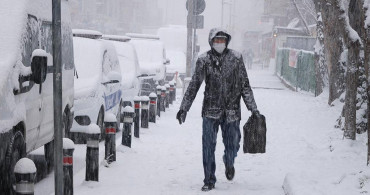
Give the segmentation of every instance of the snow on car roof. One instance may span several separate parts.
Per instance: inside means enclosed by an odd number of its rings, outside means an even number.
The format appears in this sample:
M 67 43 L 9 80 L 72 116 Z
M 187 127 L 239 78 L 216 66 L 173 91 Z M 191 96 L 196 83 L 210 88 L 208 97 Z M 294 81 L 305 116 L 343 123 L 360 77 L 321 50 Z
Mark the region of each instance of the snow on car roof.
M 95 39 L 99 39 L 104 35 L 101 32 L 93 30 L 83 29 L 73 29 L 72 32 L 74 37 L 81 37 Z
M 162 27 L 158 29 L 157 33 L 160 38 L 160 39 L 164 44 L 166 49 L 168 50 L 181 51 L 186 52 L 187 50 L 187 29 L 185 26 L 175 25 L 171 25 L 167 27 Z
M 128 36 L 132 38 L 147 39 L 151 39 L 158 40 L 160 39 L 157 35 L 147 34 L 131 33 L 126 33 L 126 36 Z
M 166 52 L 166 56 L 169 60 L 170 58 L 170 64 L 166 66 L 167 68 L 167 73 L 176 73 L 174 72 L 185 73 L 186 71 L 186 56 L 184 52 L 179 51 L 175 51 L 167 50 Z
M 118 35 L 104 35 L 103 34 L 102 39 L 115 41 L 126 42 L 130 41 L 131 39 L 131 37 Z
M 146 62 L 159 62 L 163 63 L 163 53 L 164 47 L 163 43 L 157 40 L 134 39 L 133 39 L 132 38 L 131 42 L 135 47 L 140 63 L 141 61 Z

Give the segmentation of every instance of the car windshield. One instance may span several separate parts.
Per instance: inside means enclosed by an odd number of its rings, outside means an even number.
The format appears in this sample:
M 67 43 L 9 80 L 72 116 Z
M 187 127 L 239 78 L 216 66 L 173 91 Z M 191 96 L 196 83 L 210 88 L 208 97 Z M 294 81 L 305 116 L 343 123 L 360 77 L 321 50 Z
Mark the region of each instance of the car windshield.
M 98 40 L 84 38 L 74 37 L 73 39 L 75 62 L 76 69 L 78 72 L 78 77 L 77 81 L 78 83 L 78 79 L 87 79 L 91 78 L 91 75 L 101 75 L 102 69 L 102 65 L 101 44 Z
M 134 45 L 136 49 L 139 61 L 142 62 L 148 62 L 163 63 L 163 45 L 160 41 L 156 40 L 136 39 L 132 39 L 131 41 Z

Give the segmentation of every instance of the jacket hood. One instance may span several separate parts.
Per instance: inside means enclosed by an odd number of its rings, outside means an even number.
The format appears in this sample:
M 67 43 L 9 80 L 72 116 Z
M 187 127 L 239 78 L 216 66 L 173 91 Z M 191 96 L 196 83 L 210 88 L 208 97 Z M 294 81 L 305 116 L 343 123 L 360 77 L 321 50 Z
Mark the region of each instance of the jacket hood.
M 231 40 L 231 35 L 227 33 L 228 32 L 224 29 L 220 28 L 214 28 L 210 30 L 209 36 L 209 40 L 208 40 L 211 47 L 212 48 L 213 48 L 212 41 L 212 40 L 217 34 L 221 32 L 222 33 L 227 37 L 226 48 Z

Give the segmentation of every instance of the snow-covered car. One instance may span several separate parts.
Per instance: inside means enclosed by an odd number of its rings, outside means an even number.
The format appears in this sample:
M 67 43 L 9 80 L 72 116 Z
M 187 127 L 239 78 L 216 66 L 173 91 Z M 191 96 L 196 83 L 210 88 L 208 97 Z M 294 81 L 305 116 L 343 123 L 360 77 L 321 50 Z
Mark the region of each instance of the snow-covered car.
M 103 35 L 102 38 L 110 42 L 115 46 L 117 53 L 120 65 L 122 76 L 122 98 L 124 103 L 131 102 L 131 105 L 133 105 L 133 97 L 140 95 L 140 84 L 139 79 L 140 75 L 140 68 L 138 59 L 135 48 L 130 42 L 131 38 L 126 36 L 110 35 Z
M 165 67 L 167 68 L 166 75 L 166 80 L 168 81 L 173 79 L 176 73 L 178 74 L 177 76 L 181 77 L 182 81 L 184 79 L 186 72 L 186 63 L 187 41 L 187 30 L 186 26 L 176 25 L 169 25 L 169 26 L 158 28 L 157 34 L 160 39 L 164 44 L 166 49 L 166 57 L 172 62 Z
M 44 145 L 48 170 L 52 166 L 53 156 L 54 123 L 53 92 L 52 25 L 52 2 L 41 0 L 24 1 L 0 0 L 0 17 L 1 21 L 0 36 L 0 138 L 0 194 L 10 194 L 11 186 L 14 182 L 13 170 L 16 162 L 30 152 Z M 68 133 L 71 126 L 73 115 L 74 77 L 74 69 L 72 35 L 69 7 L 68 1 L 62 0 L 62 7 L 62 83 L 62 100 L 64 123 L 64 133 Z
M 171 63 L 166 66 L 167 71 L 166 74 L 166 80 L 169 81 L 174 79 L 175 75 L 175 74 L 183 80 L 184 80 L 186 73 L 186 55 L 184 52 L 180 51 L 171 50 L 167 50 L 166 54 Z
M 170 63 L 166 57 L 166 53 L 165 48 L 163 42 L 160 41 L 158 36 L 152 35 L 141 34 L 127 33 L 127 36 L 131 37 L 131 42 L 134 46 L 137 52 L 138 57 L 140 66 L 140 71 L 143 76 L 146 76 L 141 78 L 141 95 L 149 95 L 150 93 L 155 91 L 155 83 L 162 85 L 164 84 L 166 72 L 166 64 Z
M 120 112 L 122 101 L 121 81 L 122 79 L 120 66 L 116 50 L 112 43 L 105 40 L 101 39 L 102 35 L 100 32 L 90 30 L 74 29 L 73 32 L 74 60 L 76 66 L 74 99 L 75 111 L 74 121 L 71 130 L 71 138 L 76 142 L 80 143 L 86 141 L 86 137 L 85 134 L 88 129 L 90 124 L 97 124 L 101 130 L 101 138 L 105 138 L 105 132 L 103 128 L 104 118 L 107 112 L 115 114 L 117 118 L 118 128 L 120 121 Z

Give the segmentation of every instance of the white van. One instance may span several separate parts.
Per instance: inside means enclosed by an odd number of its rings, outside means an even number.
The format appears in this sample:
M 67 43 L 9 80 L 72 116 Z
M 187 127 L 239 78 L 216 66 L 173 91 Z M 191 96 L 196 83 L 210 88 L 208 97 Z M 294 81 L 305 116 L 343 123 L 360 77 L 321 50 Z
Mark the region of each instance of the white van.
M 147 78 L 142 78 L 142 84 L 150 85 L 149 91 L 140 94 L 143 95 L 149 95 L 150 93 L 155 91 L 155 82 L 161 85 L 165 85 L 164 84 L 166 73 L 166 66 L 164 66 L 170 62 L 166 57 L 166 53 L 165 48 L 163 42 L 160 41 L 158 36 L 141 34 L 127 33 L 126 35 L 132 38 L 130 42 L 134 45 L 137 52 L 138 57 L 139 61 L 141 74 Z M 147 88 L 142 85 L 142 92 Z
M 74 29 L 73 32 L 73 41 L 75 62 L 76 66 L 75 85 L 75 92 L 74 101 L 75 105 L 74 120 L 71 130 L 71 139 L 80 144 L 86 142 L 85 132 L 89 129 L 89 124 L 97 124 L 101 130 L 101 137 L 103 140 L 105 136 L 105 132 L 103 128 L 104 117 L 107 112 L 115 114 L 117 118 L 118 128 L 120 121 L 120 113 L 122 102 L 121 82 L 122 78 L 119 62 L 115 48 L 111 42 L 101 39 L 102 35 L 100 32 L 90 30 Z
M 160 38 L 160 40 L 164 43 L 166 50 L 166 54 L 167 58 L 172 62 L 166 66 L 167 70 L 166 80 L 168 81 L 174 79 L 176 72 L 182 80 L 185 78 L 186 72 L 186 63 L 187 41 L 187 30 L 186 26 L 176 25 L 169 25 L 169 26 L 158 28 L 157 34 Z
M 10 194 L 11 187 L 14 182 L 13 170 L 16 162 L 30 152 L 45 145 L 45 157 L 48 164 L 49 170 L 53 163 L 54 112 L 53 103 L 53 85 L 52 32 L 52 1 L 36 0 L 0 0 L 0 18 L 2 22 L 0 30 L 0 132 L 0 194 Z M 73 115 L 74 77 L 74 69 L 72 35 L 68 0 L 62 0 L 62 7 L 62 90 L 63 97 L 62 101 L 64 122 L 64 133 L 68 133 L 71 126 Z
M 126 36 L 112 35 L 103 35 L 102 38 L 110 42 L 115 46 L 117 53 L 121 69 L 122 77 L 122 93 L 124 104 L 128 102 L 131 103 L 126 105 L 133 105 L 133 97 L 140 95 L 140 87 L 139 76 L 141 78 L 140 67 L 136 51 L 134 46 L 130 42 L 131 38 Z

